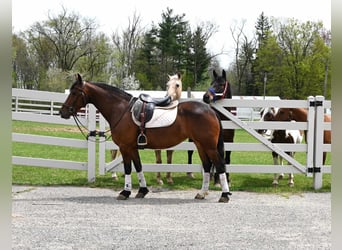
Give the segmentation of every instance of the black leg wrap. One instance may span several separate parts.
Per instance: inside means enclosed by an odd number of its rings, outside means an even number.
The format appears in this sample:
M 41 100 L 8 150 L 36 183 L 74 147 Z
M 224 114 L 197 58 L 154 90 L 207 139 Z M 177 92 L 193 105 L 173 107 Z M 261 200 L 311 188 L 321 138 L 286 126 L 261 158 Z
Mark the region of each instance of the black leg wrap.
M 128 199 L 131 194 L 131 191 L 123 190 L 123 192 L 122 190 L 117 198 L 117 200 L 124 200 Z
M 140 187 L 138 192 L 135 198 L 144 198 L 145 196 L 149 191 L 147 188 L 148 187 Z

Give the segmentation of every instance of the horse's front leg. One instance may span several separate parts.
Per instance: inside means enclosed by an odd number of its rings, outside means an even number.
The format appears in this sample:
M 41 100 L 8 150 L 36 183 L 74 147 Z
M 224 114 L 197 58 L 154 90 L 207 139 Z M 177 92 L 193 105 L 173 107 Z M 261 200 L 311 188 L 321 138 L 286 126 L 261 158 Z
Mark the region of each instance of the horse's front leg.
M 128 158 L 123 154 L 123 158 L 125 175 L 125 179 L 124 190 L 120 192 L 119 196 L 116 198 L 119 200 L 124 200 L 128 199 L 131 194 L 132 187 L 131 174 L 132 168 L 131 164 L 131 160 Z
M 134 150 L 136 151 L 133 151 L 133 160 L 139 182 L 139 189 L 137 195 L 136 194 L 135 198 L 144 198 L 145 196 L 149 191 L 147 188 L 146 182 L 143 171 L 142 170 L 142 166 L 138 150 Z

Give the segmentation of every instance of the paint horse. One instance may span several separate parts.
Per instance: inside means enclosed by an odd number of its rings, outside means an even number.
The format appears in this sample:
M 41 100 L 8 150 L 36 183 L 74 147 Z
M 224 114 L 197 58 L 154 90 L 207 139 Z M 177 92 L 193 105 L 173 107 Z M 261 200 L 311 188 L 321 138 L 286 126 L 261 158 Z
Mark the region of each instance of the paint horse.
M 208 90 L 203 96 L 203 102 L 210 104 L 210 102 L 214 102 L 219 99 L 232 99 L 232 94 L 231 87 L 229 82 L 226 78 L 226 72 L 222 69 L 222 74 L 223 75 L 219 76 L 214 69 L 213 74 L 214 80 L 212 81 Z M 235 131 L 234 129 L 224 129 L 223 132 L 224 142 L 233 142 Z M 229 165 L 231 160 L 230 155 L 231 157 L 231 151 L 227 150 L 229 151 L 225 151 L 225 164 Z M 215 186 L 220 186 L 219 176 L 217 173 L 214 173 L 214 182 Z M 188 151 L 188 163 L 191 164 L 192 160 L 192 155 L 193 151 Z M 219 116 L 221 120 L 230 120 L 225 116 L 220 113 L 220 112 L 216 111 Z M 236 111 L 236 107 L 225 107 L 229 112 Z M 229 173 L 227 173 L 228 182 L 230 182 Z
M 89 103 L 93 104 L 106 120 L 109 123 L 113 142 L 119 146 L 123 159 L 125 178 L 124 188 L 116 198 L 120 200 L 125 200 L 130 197 L 132 190 L 132 183 L 131 174 L 133 161 L 139 182 L 139 189 L 136 198 L 144 198 L 149 191 L 145 179 L 139 153 L 139 136 L 141 132 L 140 127 L 134 122 L 132 114 L 132 108 L 139 99 L 126 92 L 115 87 L 102 83 L 94 83 L 87 81 L 83 81 L 79 73 L 70 89 L 70 93 L 67 97 L 60 110 L 60 114 L 62 118 L 67 119 L 76 115 L 78 111 Z M 196 101 L 191 101 L 181 102 L 177 107 L 177 114 L 173 123 L 166 127 L 146 128 L 144 134 L 148 139 L 143 147 L 153 149 L 163 149 L 172 147 L 187 139 L 192 139 L 196 146 L 204 170 L 201 190 L 195 197 L 195 199 L 204 199 L 209 191 L 210 170 L 213 163 L 220 178 L 222 191 L 219 202 L 228 202 L 230 193 L 226 175 L 225 163 L 223 158 L 224 152 L 223 129 L 219 118 L 209 105 Z
M 280 108 L 275 116 L 275 120 L 278 121 L 289 121 L 294 120 L 298 122 L 307 122 L 308 110 L 303 108 Z M 331 144 L 331 130 L 325 130 L 323 134 L 323 143 L 326 144 Z M 327 114 L 324 114 L 324 122 L 331 122 L 331 116 Z M 326 158 L 326 152 L 323 152 L 323 165 L 325 164 Z M 307 134 L 305 130 L 304 133 L 306 141 L 307 141 Z
M 258 130 L 258 132 L 269 139 L 273 143 L 284 143 L 301 144 L 303 137 L 303 131 L 297 130 Z M 260 113 L 261 117 L 260 121 L 275 121 L 275 116 L 279 108 L 271 108 L 267 108 L 263 109 Z M 274 165 L 283 165 L 283 158 L 273 151 L 272 154 Z M 278 181 L 283 178 L 284 174 L 279 175 L 275 173 L 274 178 L 272 183 L 275 187 L 279 185 Z M 289 173 L 288 184 L 292 188 L 294 185 L 294 175 L 291 173 Z M 295 152 L 285 152 L 292 157 L 294 157 Z

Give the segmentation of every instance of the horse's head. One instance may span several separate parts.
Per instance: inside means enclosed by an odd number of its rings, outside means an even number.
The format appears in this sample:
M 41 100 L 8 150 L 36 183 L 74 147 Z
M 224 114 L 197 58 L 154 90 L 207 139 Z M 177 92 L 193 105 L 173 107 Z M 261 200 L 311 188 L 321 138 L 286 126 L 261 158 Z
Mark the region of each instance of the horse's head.
M 215 101 L 220 98 L 220 99 L 227 98 L 231 99 L 232 95 L 230 85 L 227 79 L 226 78 L 226 73 L 223 69 L 222 71 L 222 75 L 221 76 L 217 75 L 216 71 L 214 69 L 213 73 L 214 79 L 206 93 L 203 96 L 203 101 L 207 103 L 209 103 L 212 101 L 216 102 Z
M 77 73 L 76 80 L 73 84 L 70 89 L 70 92 L 66 100 L 62 106 L 61 110 L 60 108 L 60 113 L 61 117 L 65 119 L 69 119 L 71 115 L 76 115 L 77 112 L 83 107 L 87 104 L 87 98 L 83 88 L 84 87 L 84 83 L 80 75 L 78 74 Z
M 291 108 L 280 108 L 276 114 L 274 118 L 277 121 L 289 121 L 294 120 L 293 113 Z
M 261 116 L 260 121 L 275 121 L 275 116 L 278 110 L 278 108 L 268 107 L 261 110 L 260 115 Z M 258 130 L 258 133 L 264 135 L 268 135 L 272 132 L 270 130 L 262 129 Z
M 181 96 L 182 92 L 182 85 L 180 72 L 172 76 L 169 76 L 169 80 L 167 83 L 167 96 L 171 96 L 171 99 L 174 100 L 179 100 Z

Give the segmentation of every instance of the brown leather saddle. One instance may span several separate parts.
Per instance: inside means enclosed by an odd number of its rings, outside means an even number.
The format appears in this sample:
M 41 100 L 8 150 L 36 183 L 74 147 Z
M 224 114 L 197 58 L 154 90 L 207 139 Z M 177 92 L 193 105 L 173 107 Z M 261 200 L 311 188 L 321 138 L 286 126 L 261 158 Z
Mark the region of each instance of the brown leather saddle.
M 146 94 L 140 94 L 138 98 L 135 103 L 134 103 L 132 108 L 132 112 L 136 120 L 140 122 L 140 133 L 138 136 L 137 140 L 137 144 L 140 148 L 141 147 L 145 146 L 147 143 L 147 138 L 145 134 L 145 124 L 150 121 L 153 115 L 155 107 L 157 106 L 162 107 L 168 106 L 172 101 L 170 96 L 167 96 L 163 98 L 152 98 L 150 95 Z

